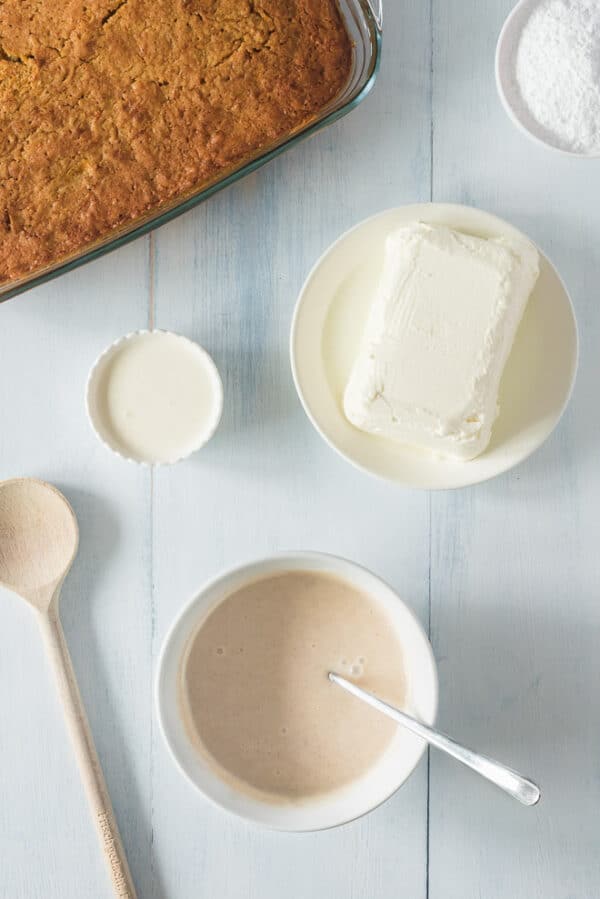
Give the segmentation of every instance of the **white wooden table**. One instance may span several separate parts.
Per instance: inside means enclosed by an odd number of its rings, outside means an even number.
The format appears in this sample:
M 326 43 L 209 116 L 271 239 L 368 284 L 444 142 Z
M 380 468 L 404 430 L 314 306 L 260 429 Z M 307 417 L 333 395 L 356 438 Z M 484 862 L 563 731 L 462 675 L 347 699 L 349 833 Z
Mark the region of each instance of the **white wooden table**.
M 62 600 L 65 628 L 141 899 L 530 899 L 593 899 L 600 894 L 600 418 L 598 412 L 600 321 L 600 165 L 561 158 L 527 142 L 507 121 L 494 92 L 492 51 L 510 0 L 390 0 L 386 5 L 384 63 L 375 91 L 354 114 L 159 232 L 0 308 L 0 477 L 32 474 L 56 482 L 72 500 L 81 524 L 81 548 Z M 537 777 L 545 792 L 539 808 L 525 810 L 451 762 L 433 753 L 392 800 L 367 818 L 337 831 L 299 836 L 260 832 L 214 809 L 189 787 L 172 765 L 157 729 L 152 693 L 156 656 L 170 621 L 205 579 L 227 566 L 281 548 L 311 548 L 339 553 L 366 564 L 392 582 L 429 627 L 441 678 L 440 723 L 463 740 Z M 311 429 L 294 394 L 286 345 L 292 308 L 300 285 L 317 255 L 348 226 L 390 205 L 433 199 L 474 204 L 505 217 L 531 235 L 554 260 L 572 292 L 581 328 L 582 359 L 575 397 L 554 437 L 525 465 L 491 483 L 456 493 L 408 492 L 378 483 L 341 462 Z M 0 604 L 0 897 L 8 899 L 109 899 L 111 891 L 31 612 L 7 593 Z M 87 370 L 99 351 L 118 335 L 153 323 L 199 339 L 213 353 L 226 381 L 226 414 L 212 445 L 187 463 L 152 473 L 115 459 L 95 441 L 84 416 L 83 391 Z

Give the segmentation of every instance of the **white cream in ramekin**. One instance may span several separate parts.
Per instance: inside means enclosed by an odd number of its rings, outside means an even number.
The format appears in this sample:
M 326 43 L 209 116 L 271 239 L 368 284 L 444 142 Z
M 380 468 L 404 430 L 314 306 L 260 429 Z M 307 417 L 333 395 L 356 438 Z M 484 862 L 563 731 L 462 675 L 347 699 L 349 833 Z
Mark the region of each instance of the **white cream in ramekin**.
M 86 402 L 89 419 L 98 438 L 114 452 L 127 459 L 142 464 L 172 464 L 185 458 L 205 444 L 213 435 L 221 418 L 223 403 L 223 387 L 217 368 L 208 353 L 197 344 L 185 337 L 161 330 L 134 332 L 116 341 L 103 352 L 91 370 L 87 385 Z

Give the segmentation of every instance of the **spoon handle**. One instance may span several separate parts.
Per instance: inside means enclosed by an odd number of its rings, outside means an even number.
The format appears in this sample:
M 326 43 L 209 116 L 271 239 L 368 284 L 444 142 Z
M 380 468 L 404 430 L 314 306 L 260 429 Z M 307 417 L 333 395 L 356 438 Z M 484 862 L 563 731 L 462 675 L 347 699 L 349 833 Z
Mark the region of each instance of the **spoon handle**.
M 520 775 L 515 771 L 488 757 L 475 752 L 459 744 L 448 736 L 424 724 L 335 673 L 331 672 L 329 676 L 330 680 L 342 687 L 350 693 L 383 713 L 429 743 L 478 773 L 485 778 L 525 805 L 530 806 L 534 805 L 539 801 L 540 791 L 536 784 Z
M 40 614 L 40 623 L 46 646 L 55 674 L 61 702 L 79 766 L 82 779 L 99 834 L 109 868 L 115 895 L 121 899 L 136 899 L 136 893 L 100 764 L 76 679 L 70 656 L 56 607 L 58 603 L 52 603 L 48 611 Z

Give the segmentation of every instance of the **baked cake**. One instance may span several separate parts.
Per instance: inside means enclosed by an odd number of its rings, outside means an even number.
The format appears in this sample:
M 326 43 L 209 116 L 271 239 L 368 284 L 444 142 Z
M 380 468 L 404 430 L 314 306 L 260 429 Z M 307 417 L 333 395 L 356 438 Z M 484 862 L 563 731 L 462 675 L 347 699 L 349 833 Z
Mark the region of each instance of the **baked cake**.
M 334 0 L 59 0 L 4 0 L 0 6 L 0 282 L 12 280 L 71 255 L 153 209 L 187 195 L 252 157 L 309 121 L 342 90 L 350 74 L 352 45 Z

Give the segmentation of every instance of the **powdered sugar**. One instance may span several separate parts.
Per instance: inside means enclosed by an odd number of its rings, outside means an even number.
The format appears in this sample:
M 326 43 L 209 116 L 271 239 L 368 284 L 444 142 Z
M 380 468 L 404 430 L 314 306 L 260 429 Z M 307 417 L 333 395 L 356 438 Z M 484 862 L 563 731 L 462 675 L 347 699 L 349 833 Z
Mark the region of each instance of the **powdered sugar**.
M 545 141 L 564 150 L 590 155 L 600 154 L 600 0 L 543 0 L 535 6 L 525 23 L 515 48 L 514 65 L 515 99 L 521 108 L 514 110 L 532 132 Z

